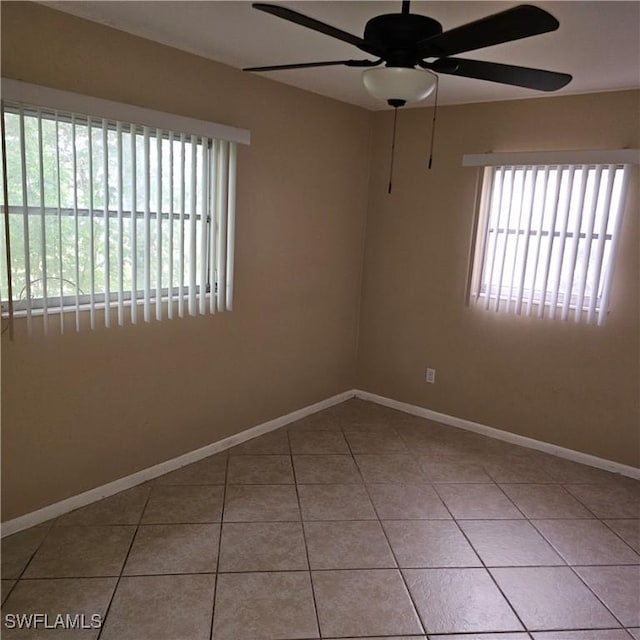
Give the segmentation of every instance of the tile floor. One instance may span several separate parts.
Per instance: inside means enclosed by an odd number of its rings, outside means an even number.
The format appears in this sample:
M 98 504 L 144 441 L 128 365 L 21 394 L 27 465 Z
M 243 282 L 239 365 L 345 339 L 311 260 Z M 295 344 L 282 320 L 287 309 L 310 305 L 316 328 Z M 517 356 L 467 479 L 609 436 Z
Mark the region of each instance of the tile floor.
M 2 540 L 3 638 L 99 638 L 103 640 L 266 640 L 370 638 L 464 640 L 640 640 L 640 482 L 356 400 L 352 400 L 147 483 Z M 7 613 L 85 614 L 87 625 L 95 613 L 104 619 L 101 629 L 45 630 L 9 629 Z

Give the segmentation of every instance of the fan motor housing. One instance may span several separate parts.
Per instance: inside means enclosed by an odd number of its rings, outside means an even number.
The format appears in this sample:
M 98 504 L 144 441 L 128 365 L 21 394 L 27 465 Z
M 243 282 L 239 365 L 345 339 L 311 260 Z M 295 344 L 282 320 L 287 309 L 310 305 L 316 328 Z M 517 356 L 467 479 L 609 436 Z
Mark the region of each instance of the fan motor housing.
M 429 17 L 416 14 L 399 14 L 383 14 L 370 19 L 366 24 L 363 37 L 366 42 L 379 48 L 387 53 L 385 57 L 387 64 L 393 66 L 414 66 L 421 57 L 416 46 L 418 42 L 442 33 L 442 25 L 437 21 Z

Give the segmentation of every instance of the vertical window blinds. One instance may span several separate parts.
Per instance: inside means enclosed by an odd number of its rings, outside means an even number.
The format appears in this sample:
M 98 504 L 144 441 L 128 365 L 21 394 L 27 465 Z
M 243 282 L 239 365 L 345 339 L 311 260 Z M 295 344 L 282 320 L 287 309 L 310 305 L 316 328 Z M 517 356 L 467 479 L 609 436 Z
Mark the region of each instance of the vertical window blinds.
M 472 300 L 486 309 L 567 320 L 572 316 L 574 321 L 603 325 L 607 318 L 616 254 L 619 241 L 631 162 L 599 162 L 577 163 L 555 162 L 551 164 L 496 164 L 485 167 L 480 217 L 476 242 L 476 256 L 471 294 Z
M 5 99 L 2 110 L 4 243 L 1 265 L 3 315 L 24 315 L 29 333 L 33 330 L 35 316 L 45 333 L 55 327 L 81 329 L 83 312 L 87 311 L 90 328 L 206 314 L 232 309 L 233 299 L 233 275 L 237 142 L 185 131 L 78 113 Z

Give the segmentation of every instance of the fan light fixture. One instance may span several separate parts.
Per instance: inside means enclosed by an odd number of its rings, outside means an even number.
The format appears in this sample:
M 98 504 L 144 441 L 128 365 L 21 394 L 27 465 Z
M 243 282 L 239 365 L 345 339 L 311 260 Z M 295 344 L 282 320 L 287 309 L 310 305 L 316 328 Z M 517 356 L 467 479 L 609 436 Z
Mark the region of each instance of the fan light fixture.
M 389 66 L 385 67 L 365 70 L 362 74 L 362 80 L 365 88 L 372 97 L 386 101 L 390 106 L 397 107 L 403 106 L 408 102 L 416 102 L 427 98 L 433 91 L 436 85 L 437 79 L 436 74 L 413 68 Z

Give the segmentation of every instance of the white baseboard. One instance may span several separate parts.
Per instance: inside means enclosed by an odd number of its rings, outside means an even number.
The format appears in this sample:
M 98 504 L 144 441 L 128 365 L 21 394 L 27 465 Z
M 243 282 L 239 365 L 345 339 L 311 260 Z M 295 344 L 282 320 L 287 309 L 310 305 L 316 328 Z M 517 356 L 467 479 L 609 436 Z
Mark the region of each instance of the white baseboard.
M 349 390 L 285 415 L 245 430 L 239 433 L 114 481 L 2 523 L 1 530 L 2 537 L 18 532 L 143 483 L 197 461 L 301 419 L 312 414 L 355 397 L 427 419 L 554 455 L 577 462 L 640 480 L 640 469 L 584 453 L 487 426 L 482 424 L 442 413 L 361 390 Z
M 2 523 L 1 528 L 1 538 L 41 523 L 143 483 L 180 468 L 301 419 L 305 417 L 354 397 L 354 391 L 349 390 L 285 415 L 250 428 L 221 440 L 114 481 Z
M 415 405 L 402 402 L 360 390 L 355 390 L 353 394 L 355 397 L 437 422 L 477 433 L 525 447 L 537 450 L 566 459 L 640 480 L 640 468 L 634 467 L 581 452 L 498 429 L 475 422 L 441 413 Z

